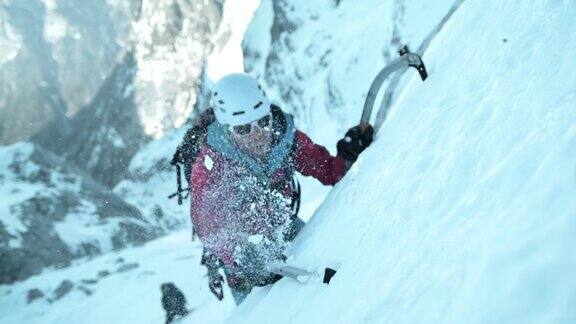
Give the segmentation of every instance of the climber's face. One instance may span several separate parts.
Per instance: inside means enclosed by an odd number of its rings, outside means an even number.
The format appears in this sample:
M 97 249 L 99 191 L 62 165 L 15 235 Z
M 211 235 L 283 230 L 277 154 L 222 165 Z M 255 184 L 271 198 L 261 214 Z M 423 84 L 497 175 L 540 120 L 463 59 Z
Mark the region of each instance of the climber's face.
M 262 159 L 267 155 L 271 148 L 272 140 L 272 131 L 271 127 L 272 123 L 272 119 L 271 115 L 267 115 L 249 124 L 242 125 L 238 126 L 230 127 L 231 139 L 237 144 L 240 149 L 245 151 L 252 156 L 257 158 Z

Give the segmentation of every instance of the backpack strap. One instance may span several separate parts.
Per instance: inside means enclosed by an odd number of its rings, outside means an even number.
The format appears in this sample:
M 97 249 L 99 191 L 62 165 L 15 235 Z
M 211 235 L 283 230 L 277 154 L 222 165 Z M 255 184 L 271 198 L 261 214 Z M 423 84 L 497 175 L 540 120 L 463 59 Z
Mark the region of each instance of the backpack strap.
M 182 165 L 184 168 L 184 175 L 187 183 L 189 184 L 192 165 L 198 155 L 201 148 L 205 141 L 207 128 L 215 119 L 213 110 L 212 108 L 208 108 L 197 116 L 192 121 L 192 126 L 187 131 L 182 141 L 178 146 L 174 154 L 170 163 L 171 165 L 176 167 L 177 192 L 169 196 L 169 199 L 176 197 L 178 197 L 178 204 L 181 205 L 183 199 L 187 198 L 188 193 L 183 198 L 182 193 L 189 192 L 189 187 L 185 189 L 182 189 L 182 183 L 181 179 L 182 175 Z

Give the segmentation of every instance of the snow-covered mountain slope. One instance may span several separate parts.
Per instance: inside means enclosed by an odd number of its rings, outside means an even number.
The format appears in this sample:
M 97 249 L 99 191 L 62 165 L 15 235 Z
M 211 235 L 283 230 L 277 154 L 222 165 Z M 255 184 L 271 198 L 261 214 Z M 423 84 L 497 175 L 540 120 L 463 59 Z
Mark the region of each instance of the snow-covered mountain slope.
M 197 241 L 190 243 L 190 232 L 185 230 L 138 247 L 131 248 L 97 257 L 91 260 L 75 260 L 72 266 L 62 270 L 46 272 L 17 285 L 9 286 L 0 286 L 0 323 L 148 323 L 152 324 L 163 323 L 165 316 L 162 308 L 160 285 L 165 282 L 172 282 L 185 294 L 188 308 L 192 310 L 189 319 L 195 323 L 216 323 L 224 321 L 234 306 L 232 299 L 228 298 L 220 302 L 212 296 L 207 286 L 204 267 L 198 264 L 202 249 Z
M 117 196 L 108 192 L 101 186 L 55 155 L 31 144 L 12 144 L 0 149 L 0 194 L 2 201 L 0 205 L 0 283 L 4 284 L 24 279 L 41 271 L 44 267 L 51 266 L 63 267 L 68 265 L 72 259 L 85 256 L 95 255 L 136 243 L 142 243 L 155 237 L 162 233 L 162 229 L 153 222 L 146 222 L 136 207 L 128 204 Z
M 574 69 L 576 60 L 575 3 L 570 1 L 492 1 L 466 0 L 431 44 L 424 56 L 431 77 L 423 84 L 413 72 L 376 141 L 362 156 L 350 172 L 334 189 L 293 246 L 291 263 L 315 269 L 331 266 L 339 270 L 330 285 L 317 284 L 301 285 L 287 279 L 253 293 L 229 319 L 240 323 L 276 322 L 369 323 L 573 323 L 576 319 L 576 259 L 572 250 L 575 243 L 576 216 L 576 75 L 566 72 Z M 348 38 L 342 51 L 370 45 L 362 42 L 380 34 L 372 33 L 362 38 Z M 368 19 L 373 11 L 343 0 L 339 6 L 349 5 L 347 12 L 363 11 Z M 380 65 L 373 61 L 364 67 L 364 79 L 370 79 Z M 362 26 L 350 21 L 350 28 Z M 307 79 L 298 83 L 304 89 Z
M 189 203 L 186 199 L 182 205 L 178 205 L 176 198 L 169 200 L 168 196 L 177 190 L 175 168 L 170 163 L 175 150 L 184 136 L 187 127 L 182 127 L 169 133 L 161 139 L 148 143 L 134 156 L 128 169 L 128 176 L 114 188 L 114 192 L 131 204 L 139 208 L 147 220 L 156 224 L 167 230 L 182 226 L 190 227 L 189 212 Z M 182 178 L 183 189 L 187 187 L 186 181 Z

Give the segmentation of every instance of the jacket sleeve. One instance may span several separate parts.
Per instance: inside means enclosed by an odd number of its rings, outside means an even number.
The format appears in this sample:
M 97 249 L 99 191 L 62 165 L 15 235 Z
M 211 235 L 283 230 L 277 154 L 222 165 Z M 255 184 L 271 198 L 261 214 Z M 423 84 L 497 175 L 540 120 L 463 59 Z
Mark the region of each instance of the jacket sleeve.
M 293 159 L 296 170 L 305 176 L 311 176 L 315 178 L 325 185 L 333 185 L 339 181 L 345 174 L 347 170 L 346 163 L 344 159 L 338 156 L 331 156 L 326 148 L 313 142 L 308 136 L 297 129 L 295 136 L 296 146 Z

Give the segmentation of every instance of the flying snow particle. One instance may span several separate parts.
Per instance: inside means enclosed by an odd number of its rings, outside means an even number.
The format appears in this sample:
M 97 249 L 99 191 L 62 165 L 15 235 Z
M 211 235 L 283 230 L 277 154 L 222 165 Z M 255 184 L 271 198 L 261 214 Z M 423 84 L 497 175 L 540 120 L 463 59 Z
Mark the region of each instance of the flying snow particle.
M 212 159 L 211 159 L 209 155 L 206 155 L 204 160 L 204 164 L 206 168 L 210 171 L 212 170 L 214 163 Z
M 249 236 L 248 241 L 253 244 L 259 244 L 263 241 L 264 237 L 262 234 L 257 234 Z

